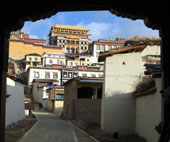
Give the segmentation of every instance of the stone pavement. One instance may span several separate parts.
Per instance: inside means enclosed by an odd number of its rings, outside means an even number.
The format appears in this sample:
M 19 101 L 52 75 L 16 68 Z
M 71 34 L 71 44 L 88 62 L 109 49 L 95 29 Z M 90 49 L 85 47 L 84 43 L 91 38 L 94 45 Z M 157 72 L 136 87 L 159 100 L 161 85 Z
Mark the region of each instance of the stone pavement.
M 81 133 L 74 129 L 73 128 L 68 121 L 64 120 L 63 120 L 60 118 L 51 113 L 42 111 L 35 111 L 33 112 L 39 120 L 38 121 L 20 140 L 17 141 L 20 142 L 95 142 L 92 140 L 87 136 Z

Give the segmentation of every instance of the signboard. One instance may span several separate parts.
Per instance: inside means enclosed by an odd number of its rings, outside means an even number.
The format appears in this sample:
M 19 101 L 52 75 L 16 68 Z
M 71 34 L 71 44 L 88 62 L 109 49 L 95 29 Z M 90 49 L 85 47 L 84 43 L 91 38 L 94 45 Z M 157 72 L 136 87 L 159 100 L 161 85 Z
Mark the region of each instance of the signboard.
M 25 110 L 34 110 L 34 104 L 30 103 L 25 103 Z

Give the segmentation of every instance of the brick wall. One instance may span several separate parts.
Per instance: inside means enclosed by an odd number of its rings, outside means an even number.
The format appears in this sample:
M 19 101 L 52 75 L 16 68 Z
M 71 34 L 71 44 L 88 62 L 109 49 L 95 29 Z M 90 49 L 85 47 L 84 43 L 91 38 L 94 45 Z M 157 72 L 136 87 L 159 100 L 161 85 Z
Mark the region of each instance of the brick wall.
M 101 100 L 99 99 L 78 99 L 77 102 L 77 119 L 79 120 L 83 120 L 87 121 L 96 122 L 100 123 L 101 117 Z

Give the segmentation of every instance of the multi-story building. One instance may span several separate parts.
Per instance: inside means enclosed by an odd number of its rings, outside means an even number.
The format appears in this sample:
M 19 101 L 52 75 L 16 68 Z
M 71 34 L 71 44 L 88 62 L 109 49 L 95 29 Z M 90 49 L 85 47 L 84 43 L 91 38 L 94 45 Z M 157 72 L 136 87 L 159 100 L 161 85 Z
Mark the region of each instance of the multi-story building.
M 50 68 L 55 65 L 65 65 L 66 64 L 65 61 L 65 55 L 62 53 L 53 53 L 45 52 L 43 55 L 43 67 L 50 67 Z
M 76 54 L 69 54 L 67 53 L 65 54 L 66 58 L 66 66 L 69 68 L 76 67 L 77 65 L 86 66 L 91 66 L 91 55 L 86 52 L 82 53 Z
M 45 45 L 46 43 L 46 39 L 40 39 L 30 38 L 29 33 L 25 34 L 27 33 L 21 32 L 21 30 L 19 30 L 15 32 L 11 32 L 10 35 L 10 39 L 17 40 L 24 40 L 26 42 L 38 44 L 42 44 Z
M 103 70 L 100 70 L 100 67 L 94 67 L 90 66 L 92 67 L 86 66 L 77 66 L 78 74 L 78 76 L 83 77 L 89 77 L 100 78 L 98 77 L 102 78 L 103 76 Z
M 62 70 L 62 85 L 69 80 L 73 78 L 78 76 L 78 71 L 76 67 L 74 68 L 65 68 L 65 66 Z
M 89 35 L 90 37 L 89 30 L 84 29 L 84 27 L 79 26 L 61 25 L 55 24 L 55 25 L 51 27 L 49 35 L 49 45 L 54 45 L 63 48 L 64 52 L 67 53 L 73 53 L 75 54 L 88 51 L 88 46 L 90 42 Z
M 46 45 L 46 40 L 44 39 L 35 39 L 29 38 L 29 34 L 25 34 L 21 32 L 15 32 L 11 33 L 11 36 L 9 40 L 9 56 L 15 60 L 21 60 L 25 58 L 25 55 L 35 53 L 42 55 L 43 55 L 44 52 L 57 53 L 62 53 L 62 48 L 60 47 L 55 46 L 51 45 Z
M 57 85 L 61 85 L 61 70 L 59 70 L 51 68 L 35 67 L 30 67 L 28 70 L 28 85 L 31 85 L 33 80 L 36 79 L 43 79 L 50 80 L 58 83 L 55 84 Z
M 26 70 L 30 67 L 42 67 L 42 60 L 41 55 L 40 55 L 36 53 L 33 53 L 25 55 L 25 70 L 28 71 Z
M 89 48 L 89 51 L 91 55 L 93 55 L 92 63 L 98 63 L 98 59 L 99 55 L 100 52 L 104 52 L 112 49 L 119 48 L 123 47 L 125 43 L 126 40 L 122 38 L 121 39 L 119 35 L 117 39 L 116 37 L 116 40 L 108 40 L 100 39 L 96 41 L 93 41 Z
M 103 70 L 100 70 L 100 67 L 84 66 L 77 65 L 76 67 L 71 68 L 67 68 L 63 67 L 62 71 L 62 75 L 61 79 L 62 81 L 62 85 L 66 82 L 71 79 L 79 76 L 80 77 L 89 77 L 98 78 L 102 78 L 103 76 Z

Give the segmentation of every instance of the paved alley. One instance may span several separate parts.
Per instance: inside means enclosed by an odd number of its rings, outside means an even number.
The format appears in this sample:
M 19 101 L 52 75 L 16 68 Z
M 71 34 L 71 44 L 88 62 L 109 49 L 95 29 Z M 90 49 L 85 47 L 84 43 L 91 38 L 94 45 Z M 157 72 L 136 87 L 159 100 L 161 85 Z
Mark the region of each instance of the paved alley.
M 38 111 L 34 111 L 34 113 L 37 117 L 40 120 L 19 140 L 17 141 L 20 142 L 87 142 L 85 141 L 91 142 L 95 142 L 92 140 L 87 136 L 83 134 L 81 134 L 75 130 L 73 128 L 69 122 L 61 119 L 53 114 L 48 112 Z

